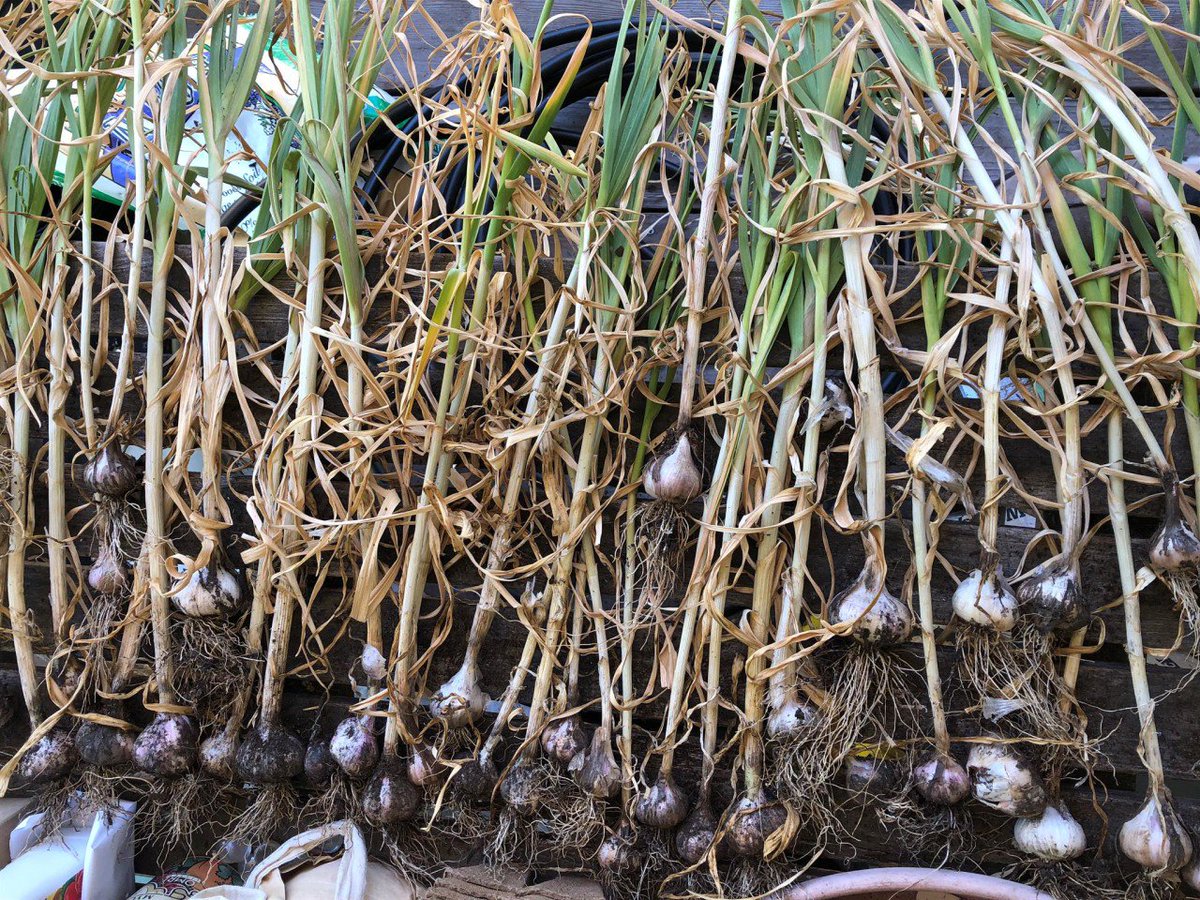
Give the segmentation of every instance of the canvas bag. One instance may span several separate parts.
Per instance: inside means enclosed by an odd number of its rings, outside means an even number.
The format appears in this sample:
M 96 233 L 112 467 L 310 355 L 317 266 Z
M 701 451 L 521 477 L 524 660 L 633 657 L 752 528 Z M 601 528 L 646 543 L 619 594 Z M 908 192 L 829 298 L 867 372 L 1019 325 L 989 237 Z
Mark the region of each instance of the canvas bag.
M 388 868 L 368 861 L 366 845 L 357 827 L 347 819 L 306 831 L 288 840 L 262 861 L 248 874 L 243 887 L 223 886 L 208 888 L 196 894 L 193 900 L 413 900 L 415 893 L 410 885 Z M 313 853 L 319 857 L 322 845 L 336 837 L 342 838 L 343 850 L 340 858 L 309 866 Z

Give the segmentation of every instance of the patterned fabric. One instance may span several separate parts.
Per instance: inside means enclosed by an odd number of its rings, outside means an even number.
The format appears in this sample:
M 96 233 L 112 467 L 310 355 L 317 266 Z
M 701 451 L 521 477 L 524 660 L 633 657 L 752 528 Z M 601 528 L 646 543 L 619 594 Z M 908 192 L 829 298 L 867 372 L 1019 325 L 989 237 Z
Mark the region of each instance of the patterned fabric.
M 47 900 L 81 900 L 83 889 L 83 872 L 81 871 L 68 881 L 58 890 L 47 898 Z
M 187 860 L 183 868 L 164 873 L 152 880 L 131 896 L 128 900 L 186 900 L 205 888 L 222 885 L 241 885 L 241 880 L 235 867 L 212 860 Z

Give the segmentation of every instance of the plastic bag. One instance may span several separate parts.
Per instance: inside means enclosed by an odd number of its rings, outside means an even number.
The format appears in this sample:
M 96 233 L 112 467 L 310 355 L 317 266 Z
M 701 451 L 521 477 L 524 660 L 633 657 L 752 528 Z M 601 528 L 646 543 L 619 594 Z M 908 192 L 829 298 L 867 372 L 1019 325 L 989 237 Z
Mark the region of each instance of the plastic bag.
M 9 844 L 13 861 L 0 872 L 0 896 L 7 900 L 44 900 L 61 891 L 80 900 L 125 900 L 133 890 L 133 820 L 136 804 L 122 800 L 117 811 L 93 813 L 49 840 L 42 840 L 42 813 L 37 813 L 23 819 L 11 834 Z

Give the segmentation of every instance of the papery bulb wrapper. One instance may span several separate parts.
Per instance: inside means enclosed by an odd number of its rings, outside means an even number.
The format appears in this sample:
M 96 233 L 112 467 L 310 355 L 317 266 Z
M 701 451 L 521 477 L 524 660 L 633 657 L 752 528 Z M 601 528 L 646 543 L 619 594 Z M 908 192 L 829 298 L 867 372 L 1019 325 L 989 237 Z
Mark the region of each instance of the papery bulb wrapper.
M 987 574 L 977 568 L 961 581 L 953 595 L 952 604 L 955 615 L 963 621 L 999 632 L 1008 632 L 1016 625 L 1019 609 L 1019 600 L 1005 582 L 997 573 Z
M 973 745 L 968 757 L 967 770 L 971 778 L 973 793 L 978 801 L 1005 814 L 1021 818 L 1041 816 L 1049 799 L 1041 777 L 1024 757 L 1002 744 L 981 743 Z
M 1155 873 L 1175 872 L 1183 868 L 1192 859 L 1193 849 L 1191 838 L 1175 813 L 1165 791 L 1151 789 L 1139 811 L 1120 828 L 1119 844 L 1123 853 L 1149 871 Z
M 140 478 L 135 461 L 116 442 L 111 442 L 98 451 L 87 464 L 84 471 L 84 480 L 90 491 L 114 498 L 123 497 L 137 484 Z

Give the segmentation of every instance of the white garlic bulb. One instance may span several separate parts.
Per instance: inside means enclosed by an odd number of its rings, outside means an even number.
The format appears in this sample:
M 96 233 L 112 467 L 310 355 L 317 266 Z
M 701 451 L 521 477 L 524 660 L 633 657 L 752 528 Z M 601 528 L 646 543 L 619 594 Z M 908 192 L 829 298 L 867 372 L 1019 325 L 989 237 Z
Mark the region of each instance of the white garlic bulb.
M 364 673 L 372 680 L 378 682 L 385 679 L 387 672 L 387 661 L 379 649 L 371 644 L 364 644 L 361 656 L 361 663 Z
M 479 685 L 479 676 L 472 659 L 468 658 L 462 667 L 446 682 L 441 686 L 431 699 L 430 708 L 431 714 L 451 728 L 462 728 L 478 721 L 485 711 L 489 698 Z
M 1014 843 L 1019 850 L 1047 861 L 1065 861 L 1077 858 L 1086 850 L 1086 837 L 1082 826 L 1061 803 L 1052 803 L 1047 805 L 1040 817 L 1018 819 L 1014 827 Z
M 1146 800 L 1139 812 L 1122 826 L 1119 836 L 1119 844 L 1124 854 L 1151 872 L 1162 873 L 1178 871 L 1188 863 L 1192 856 L 1193 846 L 1190 838 L 1171 806 L 1169 796 L 1165 788 L 1156 789 L 1152 787 L 1147 794 Z
M 972 746 L 967 763 L 967 770 L 971 778 L 974 796 L 980 802 L 1005 814 L 1021 818 L 1040 816 L 1047 805 L 1048 797 L 1041 777 L 1024 757 L 1004 744 L 980 743 Z
M 685 429 L 678 435 L 673 444 L 669 444 L 654 457 L 646 467 L 643 480 L 644 489 L 652 498 L 679 506 L 685 505 L 698 497 L 702 489 L 702 475 L 694 459 L 688 434 Z
M 235 573 L 219 565 L 209 565 L 194 571 L 183 586 L 172 597 L 173 603 L 180 612 L 190 617 L 204 618 L 232 614 L 239 609 L 242 599 L 241 583 Z
M 1016 624 L 1019 606 L 1019 601 L 1003 579 L 995 572 L 985 575 L 981 569 L 975 569 L 962 580 L 953 594 L 952 604 L 955 615 L 964 622 L 992 629 L 998 632 L 1009 632 Z
M 849 634 L 861 644 L 886 647 L 900 644 L 907 640 L 913 628 L 913 616 L 906 604 L 888 592 L 877 566 L 869 559 L 861 574 L 850 587 L 834 597 L 830 605 L 832 622 L 836 625 L 850 624 Z

